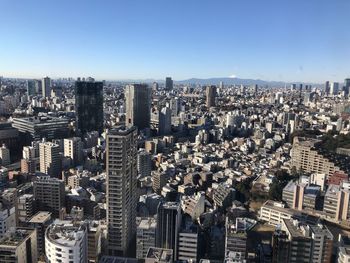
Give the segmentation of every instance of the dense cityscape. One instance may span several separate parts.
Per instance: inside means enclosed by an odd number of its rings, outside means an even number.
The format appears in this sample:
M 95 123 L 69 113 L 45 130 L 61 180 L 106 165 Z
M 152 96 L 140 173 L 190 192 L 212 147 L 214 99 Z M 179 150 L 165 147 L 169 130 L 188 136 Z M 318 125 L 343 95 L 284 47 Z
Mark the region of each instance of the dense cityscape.
M 164 81 L 139 83 L 97 80 L 92 78 L 28 79 L 2 77 L 0 84 L 0 192 L 0 262 L 80 262 L 123 263 L 144 262 L 148 263 L 195 262 L 207 263 L 226 262 L 350 262 L 350 104 L 349 100 L 350 78 L 322 84 L 249 85 L 229 84 L 220 80 L 216 85 L 178 82 L 167 76 Z

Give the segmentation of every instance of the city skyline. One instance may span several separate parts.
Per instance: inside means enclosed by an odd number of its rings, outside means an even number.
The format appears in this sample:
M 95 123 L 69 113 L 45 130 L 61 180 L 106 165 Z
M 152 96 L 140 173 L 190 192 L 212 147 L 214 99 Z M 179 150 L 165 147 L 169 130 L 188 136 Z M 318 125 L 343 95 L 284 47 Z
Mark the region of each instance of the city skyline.
M 86 2 L 76 1 L 72 3 L 65 1 L 50 4 L 40 0 L 30 4 L 11 1 L 2 1 L 1 7 L 4 12 L 0 19 L 0 27 L 5 37 L 0 44 L 0 55 L 2 59 L 0 66 L 0 75 L 7 77 L 32 78 L 40 78 L 46 75 L 53 78 L 64 77 L 93 76 L 97 79 L 116 80 L 145 79 L 163 79 L 167 76 L 172 76 L 174 80 L 183 80 L 191 78 L 233 77 L 271 81 L 322 83 L 327 80 L 334 81 L 341 81 L 348 75 L 346 64 L 350 57 L 349 36 L 345 33 L 347 28 L 346 13 L 350 6 L 349 2 L 344 0 L 330 1 L 303 1 L 299 0 L 289 3 L 250 1 L 223 1 L 218 4 L 210 1 L 201 1 L 165 3 L 160 1 L 125 3 L 106 1 L 103 6 L 93 1 Z

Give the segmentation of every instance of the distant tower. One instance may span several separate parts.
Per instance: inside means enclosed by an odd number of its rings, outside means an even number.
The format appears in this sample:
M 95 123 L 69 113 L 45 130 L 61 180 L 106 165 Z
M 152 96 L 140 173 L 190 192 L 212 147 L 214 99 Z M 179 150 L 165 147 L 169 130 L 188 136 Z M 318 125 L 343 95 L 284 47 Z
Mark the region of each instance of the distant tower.
M 27 80 L 27 95 L 30 96 L 35 95 L 36 93 L 36 84 L 34 80 Z
M 216 86 L 212 85 L 213 86 L 207 86 L 206 89 L 206 105 L 208 108 L 213 107 L 215 107 L 216 90 Z
M 103 82 L 95 82 L 92 78 L 87 81 L 82 81 L 78 80 L 75 84 L 75 93 L 76 115 L 76 125 L 81 134 L 85 134 L 86 132 L 97 131 L 102 134 L 103 130 L 103 122 L 104 118 L 103 113 Z
M 329 81 L 326 81 L 325 84 L 325 94 L 328 95 L 330 94 L 330 85 Z
M 61 172 L 61 166 L 60 147 L 59 145 L 51 142 L 43 142 L 39 144 L 40 169 L 40 172 L 45 173 L 51 176 L 55 177 L 59 177 L 59 176 Z
M 158 208 L 157 219 L 156 243 L 156 247 L 161 248 L 172 249 L 174 258 L 176 258 L 177 254 L 178 234 L 180 229 L 181 223 L 181 209 L 179 203 L 173 202 L 167 202 L 165 203 L 161 203 Z
M 168 90 L 172 90 L 173 88 L 173 81 L 171 77 L 166 77 L 165 85 L 165 89 Z
M 339 83 L 337 82 L 332 82 L 330 86 L 330 94 L 333 95 L 338 95 L 339 89 Z
M 107 195 L 107 212 L 108 234 L 108 250 L 110 255 L 130 256 L 130 248 L 133 247 L 131 243 L 136 233 L 136 217 L 137 193 L 137 131 L 136 127 L 127 128 L 123 127 L 118 127 L 108 131 L 106 139 L 106 151 Z
M 46 98 L 51 96 L 51 79 L 48 77 L 46 77 L 42 79 L 42 95 L 45 99 Z
M 167 135 L 171 133 L 171 109 L 167 107 L 163 107 L 159 114 L 159 135 Z
M 350 92 L 350 78 L 348 78 L 344 80 L 344 87 L 345 95 L 348 96 Z
M 134 84 L 126 86 L 125 92 L 126 102 L 126 126 L 130 127 L 135 126 L 140 130 L 150 127 L 150 120 L 151 98 L 151 91 L 147 85 L 143 84 Z

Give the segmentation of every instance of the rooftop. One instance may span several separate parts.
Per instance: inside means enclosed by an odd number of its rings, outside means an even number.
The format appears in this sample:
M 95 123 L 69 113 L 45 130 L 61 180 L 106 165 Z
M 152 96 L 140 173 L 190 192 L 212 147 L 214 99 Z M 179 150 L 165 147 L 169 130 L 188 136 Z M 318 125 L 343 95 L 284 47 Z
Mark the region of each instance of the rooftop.
M 151 259 L 151 258 L 155 260 L 155 262 L 171 262 L 172 260 L 173 250 L 171 249 L 167 249 L 151 247 L 152 248 L 149 248 L 146 258 Z
M 24 228 L 16 228 L 15 230 L 11 230 L 1 239 L 0 240 L 0 247 L 3 246 L 7 246 L 16 247 L 20 245 L 21 243 L 25 241 L 25 239 L 33 233 L 34 229 Z
M 52 224 L 51 224 L 47 230 L 46 235 L 51 241 L 61 245 L 64 246 L 69 246 L 67 247 L 75 246 L 77 242 L 79 242 L 84 236 L 86 228 L 85 225 L 75 224 L 71 221 L 57 220 Z
M 41 211 L 37 213 L 30 219 L 30 221 L 28 222 L 33 223 L 44 223 L 51 219 L 51 213 L 49 212 L 43 211 Z

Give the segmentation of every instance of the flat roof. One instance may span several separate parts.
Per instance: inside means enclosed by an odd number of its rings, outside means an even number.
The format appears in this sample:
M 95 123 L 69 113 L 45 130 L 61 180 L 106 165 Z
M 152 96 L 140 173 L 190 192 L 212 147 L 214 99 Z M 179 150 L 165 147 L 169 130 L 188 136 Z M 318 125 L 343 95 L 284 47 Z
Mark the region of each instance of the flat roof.
M 46 211 L 41 211 L 37 213 L 31 218 L 29 222 L 32 223 L 43 223 L 51 219 L 51 213 Z

